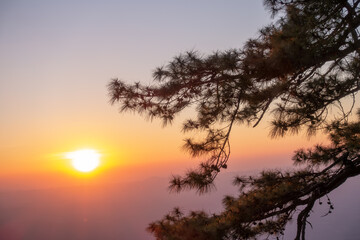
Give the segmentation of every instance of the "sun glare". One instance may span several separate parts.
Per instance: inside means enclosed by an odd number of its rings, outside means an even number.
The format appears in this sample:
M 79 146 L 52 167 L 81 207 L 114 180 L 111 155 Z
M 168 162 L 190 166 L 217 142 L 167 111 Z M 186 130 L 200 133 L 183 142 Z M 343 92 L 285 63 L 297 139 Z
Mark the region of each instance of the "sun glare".
M 96 150 L 88 149 L 84 149 L 82 150 L 81 150 L 70 152 L 66 154 L 66 158 L 71 159 L 73 167 L 77 170 L 83 172 L 89 172 L 95 169 L 99 165 L 100 161 L 100 156 L 101 156 Z

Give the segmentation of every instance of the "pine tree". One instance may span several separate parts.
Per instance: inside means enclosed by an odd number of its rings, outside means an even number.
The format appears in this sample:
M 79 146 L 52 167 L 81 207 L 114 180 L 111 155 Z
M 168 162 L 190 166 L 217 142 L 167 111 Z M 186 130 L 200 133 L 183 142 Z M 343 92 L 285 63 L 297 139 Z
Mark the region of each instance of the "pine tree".
M 347 179 L 360 174 L 360 111 L 358 121 L 348 121 L 355 105 L 355 94 L 360 90 L 360 44 L 359 37 L 360 15 L 359 1 L 337 0 L 265 0 L 264 4 L 278 20 L 261 29 L 257 38 L 248 40 L 242 49 L 234 49 L 205 56 L 195 52 L 188 52 L 174 58 L 168 65 L 158 68 L 154 72 L 154 86 L 144 86 L 139 83 L 129 85 L 115 78 L 108 85 L 112 103 L 119 103 L 122 111 L 128 110 L 146 114 L 150 119 L 159 118 L 163 120 L 164 125 L 171 123 L 175 116 L 185 108 L 195 106 L 197 115 L 183 124 L 183 132 L 195 131 L 205 134 L 203 139 L 187 139 L 184 147 L 193 157 L 208 156 L 207 160 L 201 163 L 198 169 L 190 171 L 183 176 L 176 176 L 171 180 L 170 188 L 175 191 L 186 189 L 195 189 L 201 193 L 208 191 L 212 187 L 214 179 L 223 168 L 227 168 L 230 152 L 229 136 L 234 125 L 244 123 L 256 127 L 266 114 L 271 118 L 272 129 L 269 134 L 273 137 L 282 137 L 288 134 L 296 134 L 304 128 L 310 136 L 320 130 L 326 130 L 332 143 L 328 146 L 317 146 L 308 150 L 299 150 L 294 154 L 293 161 L 297 164 L 304 165 L 303 169 L 286 172 L 276 171 L 264 171 L 258 176 L 236 178 L 234 182 L 242 191 L 238 197 L 224 197 L 224 211 L 210 216 L 202 212 L 193 212 L 186 216 L 176 209 L 161 220 L 151 224 L 147 229 L 159 239 L 249 239 L 268 234 L 278 237 L 283 233 L 285 226 L 293 216 L 297 218 L 297 234 L 295 239 L 304 239 L 308 216 L 317 200 L 326 198 L 328 193 L 344 183 Z M 345 98 L 352 99 L 354 103 L 349 111 L 344 110 L 342 103 Z M 340 114 L 328 116 L 330 108 L 337 108 Z M 332 202 L 328 200 L 330 214 L 333 208 Z

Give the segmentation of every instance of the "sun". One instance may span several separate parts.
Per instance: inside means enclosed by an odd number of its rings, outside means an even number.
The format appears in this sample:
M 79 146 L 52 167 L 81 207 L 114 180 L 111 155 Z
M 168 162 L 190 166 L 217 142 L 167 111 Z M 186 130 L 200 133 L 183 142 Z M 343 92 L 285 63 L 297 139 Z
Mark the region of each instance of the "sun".
M 83 172 L 89 172 L 93 170 L 99 166 L 100 162 L 100 156 L 101 156 L 96 150 L 90 149 L 84 149 L 75 151 L 66 154 L 66 158 L 71 159 L 73 167 L 77 170 Z

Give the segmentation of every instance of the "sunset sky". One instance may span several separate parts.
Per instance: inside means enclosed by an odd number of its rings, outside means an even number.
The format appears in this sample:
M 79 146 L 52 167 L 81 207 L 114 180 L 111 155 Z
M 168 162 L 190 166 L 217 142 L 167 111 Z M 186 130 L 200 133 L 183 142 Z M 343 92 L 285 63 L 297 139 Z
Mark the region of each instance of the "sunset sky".
M 119 114 L 116 106 L 110 106 L 106 86 L 111 78 L 118 77 L 130 83 L 137 81 L 147 84 L 151 82 L 152 71 L 158 66 L 164 65 L 173 57 L 187 50 L 196 50 L 206 55 L 214 51 L 241 47 L 247 38 L 256 36 L 258 29 L 270 21 L 269 15 L 263 7 L 261 1 L 164 1 L 70 1 L 15 1 L 1 1 L 0 16 L 0 109 L 1 113 L 0 124 L 0 176 L 23 179 L 27 177 L 34 179 L 26 182 L 26 186 L 49 173 L 60 186 L 63 177 L 70 178 L 74 171 L 63 153 L 84 148 L 97 149 L 102 155 L 99 174 L 108 175 L 119 173 L 119 180 L 125 169 L 133 169 L 132 178 L 139 176 L 160 175 L 183 172 L 187 167 L 196 166 L 198 162 L 181 151 L 184 137 L 179 131 L 182 120 L 194 113 L 187 110 L 172 126 L 162 129 L 160 121 L 149 122 L 139 115 L 130 113 Z M 230 165 L 238 165 L 247 169 L 257 168 L 257 158 L 262 165 L 267 161 L 271 167 L 271 156 L 288 154 L 307 140 L 302 136 L 273 142 L 267 137 L 269 128 L 265 122 L 256 129 L 239 127 L 234 131 L 232 139 L 232 155 Z M 290 161 L 284 158 L 275 165 Z M 46 186 L 51 187 L 52 181 L 46 181 Z
M 270 14 L 263 8 L 262 1 L 246 0 L 230 0 L 224 1 L 202 0 L 194 1 L 148 0 L 62 0 L 1 0 L 0 6 L 0 193 L 16 193 L 15 190 L 53 189 L 61 187 L 118 183 L 125 184 L 121 189 L 126 189 L 126 183 L 146 180 L 152 177 L 161 177 L 166 180 L 173 174 L 180 174 L 200 163 L 199 159 L 193 159 L 182 150 L 183 140 L 186 136 L 181 133 L 181 122 L 196 113 L 188 109 L 178 116 L 173 125 L 163 128 L 160 120 L 148 121 L 142 116 L 132 113 L 119 113 L 118 106 L 109 104 L 107 85 L 112 78 L 119 78 L 129 83 L 139 81 L 144 84 L 152 83 L 152 70 L 165 64 L 175 56 L 185 51 L 196 50 L 203 54 L 210 54 L 214 51 L 241 48 L 247 39 L 256 36 L 259 29 L 271 21 Z M 265 118 L 258 127 L 236 126 L 231 135 L 231 156 L 225 173 L 255 171 L 267 168 L 287 168 L 291 166 L 291 155 L 294 150 L 327 141 L 321 134 L 309 139 L 302 134 L 274 140 L 269 138 L 269 119 Z M 69 153 L 82 149 L 91 149 L 101 154 L 99 167 L 88 173 L 79 172 L 72 166 Z M 166 209 L 152 209 L 156 213 L 143 218 L 144 225 L 139 228 L 144 229 L 149 220 L 163 215 L 171 208 L 172 202 L 166 202 Z M 71 202 L 67 190 L 55 191 L 49 194 L 57 201 Z M 162 201 L 159 196 L 167 196 L 166 188 L 167 182 L 161 181 L 162 192 L 157 196 L 149 190 L 151 186 L 148 181 L 147 196 Z M 118 197 L 128 194 L 136 200 L 139 196 L 127 190 L 121 190 Z M 116 203 L 109 191 L 104 194 L 108 205 Z M 1 224 L 7 221 L 0 218 L 0 236 L 8 231 Z M 94 216 L 101 216 L 105 211 L 110 217 L 110 212 L 101 208 Z M 4 198 L 0 198 L 0 212 L 3 206 Z M 41 207 L 44 197 L 35 204 Z M 95 192 L 103 194 L 103 189 L 99 188 Z M 79 213 L 82 221 L 89 220 Z M 77 192 L 79 200 L 85 197 Z M 198 206 L 202 206 L 202 200 L 198 200 Z M 225 190 L 219 192 L 220 199 Z M 17 209 L 15 202 L 13 208 Z

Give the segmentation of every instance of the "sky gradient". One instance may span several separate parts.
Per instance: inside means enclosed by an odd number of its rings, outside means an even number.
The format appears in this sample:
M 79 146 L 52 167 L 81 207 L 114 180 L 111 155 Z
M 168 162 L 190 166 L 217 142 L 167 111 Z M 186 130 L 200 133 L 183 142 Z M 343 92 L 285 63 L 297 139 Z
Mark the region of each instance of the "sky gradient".
M 159 0 L 150 1 L 140 0 L 101 0 L 63 0 L 1 0 L 0 6 L 0 213 L 0 238 L 6 236 L 10 239 L 30 239 L 35 236 L 39 239 L 64 239 L 88 239 L 95 226 L 100 226 L 103 232 L 109 234 L 108 238 L 137 239 L 148 235 L 143 231 L 148 223 L 161 217 L 176 204 L 185 204 L 185 209 L 204 207 L 220 211 L 222 195 L 234 192 L 228 180 L 237 173 L 252 173 L 268 168 L 287 168 L 292 166 L 291 155 L 294 150 L 327 141 L 322 135 L 309 139 L 302 134 L 279 139 L 269 139 L 268 117 L 257 127 L 235 126 L 231 136 L 232 153 L 226 170 L 220 176 L 219 190 L 211 197 L 194 198 L 193 192 L 170 196 L 166 189 L 167 181 L 172 174 L 180 174 L 201 162 L 197 159 L 192 159 L 182 149 L 184 136 L 181 132 L 181 122 L 195 113 L 189 109 L 185 111 L 175 120 L 174 125 L 163 128 L 160 120 L 148 121 L 138 114 L 118 112 L 118 107 L 109 105 L 107 85 L 112 78 L 119 78 L 131 83 L 138 81 L 144 84 L 152 83 L 152 70 L 165 64 L 175 56 L 185 51 L 196 50 L 203 54 L 210 54 L 215 51 L 242 47 L 247 38 L 256 37 L 259 29 L 271 21 L 270 15 L 262 5 L 262 1 L 246 0 L 215 1 L 211 0 L 185 1 Z M 102 154 L 100 167 L 90 174 L 76 172 L 65 153 L 84 148 L 95 149 Z M 354 214 L 352 223 L 358 223 L 360 214 Z M 349 208 L 343 214 L 348 214 L 360 208 Z M 347 232 L 350 240 L 352 235 L 345 226 L 341 231 Z M 329 221 L 336 226 L 336 215 Z M 348 193 L 352 187 L 346 187 L 341 191 Z M 359 197 L 353 197 L 350 204 L 354 204 Z M 66 235 L 57 235 L 59 229 Z M 157 205 L 150 205 L 152 200 Z
M 64 158 L 64 153 L 83 148 L 95 148 L 103 154 L 101 167 L 110 171 L 127 167 L 138 168 L 138 175 L 164 175 L 174 171 L 181 173 L 188 167 L 198 164 L 181 150 L 184 137 L 180 132 L 180 124 L 193 111 L 185 111 L 171 127 L 162 128 L 160 121 L 148 122 L 140 115 L 129 113 L 119 114 L 116 106 L 110 106 L 106 86 L 111 78 L 119 77 L 130 83 L 137 81 L 147 84 L 151 82 L 152 71 L 158 66 L 164 65 L 173 57 L 187 50 L 196 50 L 204 54 L 209 54 L 216 50 L 240 48 L 249 37 L 256 37 L 258 29 L 271 21 L 269 15 L 263 7 L 261 1 L 186 1 L 80 1 L 1 1 L 0 20 L 0 108 L 1 113 L 0 126 L 0 176 L 8 176 L 14 179 L 35 174 L 37 178 L 47 174 L 73 174 L 68 160 Z M 235 129 L 232 138 L 233 153 L 229 165 L 237 164 L 242 168 L 250 169 L 262 166 L 270 155 L 287 156 L 276 164 L 280 165 L 301 142 L 307 144 L 303 136 L 272 141 L 267 137 L 269 128 L 265 122 L 256 129 L 241 127 Z M 152 172 L 140 170 L 151 166 Z M 105 170 L 98 170 L 105 175 Z

